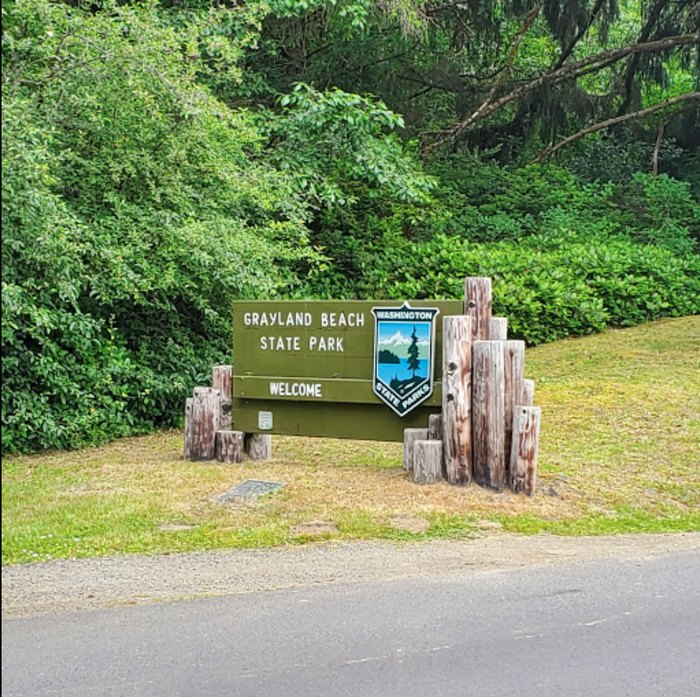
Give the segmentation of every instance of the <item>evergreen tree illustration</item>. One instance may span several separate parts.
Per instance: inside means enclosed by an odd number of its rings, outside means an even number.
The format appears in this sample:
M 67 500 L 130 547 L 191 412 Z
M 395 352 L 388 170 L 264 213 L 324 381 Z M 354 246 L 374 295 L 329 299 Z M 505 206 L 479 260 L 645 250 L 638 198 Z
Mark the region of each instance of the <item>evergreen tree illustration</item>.
M 407 366 L 412 371 L 414 379 L 416 372 L 420 366 L 419 357 L 418 359 L 419 354 L 418 339 L 415 326 L 414 326 L 411 338 L 412 342 L 408 349 L 408 357 Z

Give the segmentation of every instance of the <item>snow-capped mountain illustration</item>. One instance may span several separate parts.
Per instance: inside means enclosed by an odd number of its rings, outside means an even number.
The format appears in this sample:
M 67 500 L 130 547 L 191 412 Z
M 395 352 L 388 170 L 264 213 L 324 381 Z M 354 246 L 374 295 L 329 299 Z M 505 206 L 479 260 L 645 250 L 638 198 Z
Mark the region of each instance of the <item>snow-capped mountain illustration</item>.
M 378 343 L 382 347 L 389 347 L 400 348 L 409 346 L 412 342 L 410 336 L 404 336 L 399 330 L 391 336 L 380 339 Z M 417 341 L 418 346 L 428 346 L 429 342 L 425 339 Z

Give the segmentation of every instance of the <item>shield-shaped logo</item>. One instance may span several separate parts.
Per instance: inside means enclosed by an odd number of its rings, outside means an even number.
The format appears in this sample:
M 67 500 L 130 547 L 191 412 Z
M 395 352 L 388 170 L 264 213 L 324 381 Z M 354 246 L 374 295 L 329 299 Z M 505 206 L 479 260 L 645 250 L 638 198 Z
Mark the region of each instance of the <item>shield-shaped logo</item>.
M 433 391 L 435 332 L 435 319 L 439 312 L 438 308 L 411 308 L 406 301 L 401 307 L 376 307 L 371 310 L 375 318 L 373 391 L 400 416 L 405 415 L 429 398 Z

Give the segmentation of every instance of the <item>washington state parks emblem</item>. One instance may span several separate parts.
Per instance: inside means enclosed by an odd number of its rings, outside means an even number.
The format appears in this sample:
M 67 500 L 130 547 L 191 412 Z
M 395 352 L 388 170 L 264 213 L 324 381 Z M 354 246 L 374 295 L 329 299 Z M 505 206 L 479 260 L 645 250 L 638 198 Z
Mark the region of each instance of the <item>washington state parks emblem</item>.
M 375 318 L 373 390 L 378 397 L 400 416 L 404 416 L 431 396 L 433 389 L 435 338 L 435 319 L 439 312 L 438 308 L 411 308 L 406 301 L 401 307 L 376 307 L 371 310 Z

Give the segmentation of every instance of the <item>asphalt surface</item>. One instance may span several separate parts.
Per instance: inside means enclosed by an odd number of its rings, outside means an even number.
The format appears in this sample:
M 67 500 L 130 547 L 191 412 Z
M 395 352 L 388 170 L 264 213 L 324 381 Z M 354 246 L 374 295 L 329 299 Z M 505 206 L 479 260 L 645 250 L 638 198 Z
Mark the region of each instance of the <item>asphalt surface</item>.
M 700 687 L 700 553 L 691 537 L 691 549 L 669 549 L 646 555 L 618 547 L 618 553 L 592 557 L 562 556 L 556 564 L 472 568 L 454 563 L 443 573 L 433 566 L 427 573 L 380 579 L 366 578 L 237 593 L 220 597 L 25 616 L 2 620 L 2 697 L 56 695 L 76 697 L 106 695 L 240 697 L 299 697 L 356 695 L 360 697 L 411 697 L 531 695 L 541 697 L 570 695 L 696 697 Z

